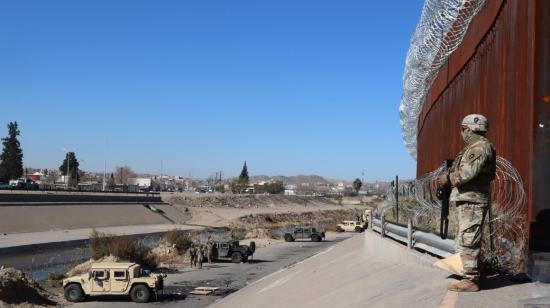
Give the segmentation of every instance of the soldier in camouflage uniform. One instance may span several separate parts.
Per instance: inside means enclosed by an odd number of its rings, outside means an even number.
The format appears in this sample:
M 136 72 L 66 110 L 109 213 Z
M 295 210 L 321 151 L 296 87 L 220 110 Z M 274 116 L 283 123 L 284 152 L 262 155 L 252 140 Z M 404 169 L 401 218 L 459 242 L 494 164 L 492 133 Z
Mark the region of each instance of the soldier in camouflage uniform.
M 196 267 L 196 260 L 197 252 L 195 247 L 192 243 L 189 249 L 190 261 L 190 267 Z
M 449 290 L 460 292 L 479 291 L 479 263 L 483 226 L 485 222 L 487 211 L 489 207 L 490 185 L 495 176 L 496 168 L 496 152 L 494 146 L 484 137 L 488 127 L 487 119 L 483 115 L 473 114 L 465 117 L 462 122 L 462 136 L 466 144 L 465 148 L 457 155 L 451 168 L 439 178 L 439 183 L 443 185 L 452 185 L 450 200 L 456 203 L 458 214 L 458 225 L 457 246 L 463 265 L 464 271 L 462 280 L 454 282 L 449 285 Z
M 207 245 L 207 259 L 209 264 L 212 264 L 213 255 L 213 251 L 214 245 L 212 242 L 208 242 Z
M 202 270 L 204 258 L 204 249 L 203 245 L 199 245 L 197 249 L 196 258 L 196 259 L 198 263 L 198 268 Z

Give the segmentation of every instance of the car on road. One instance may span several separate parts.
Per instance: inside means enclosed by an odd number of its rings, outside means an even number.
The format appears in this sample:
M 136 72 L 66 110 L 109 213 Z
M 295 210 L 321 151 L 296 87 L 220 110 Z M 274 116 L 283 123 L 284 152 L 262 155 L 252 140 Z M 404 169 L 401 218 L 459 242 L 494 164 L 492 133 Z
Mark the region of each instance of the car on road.
M 132 301 L 141 303 L 148 302 L 152 295 L 163 289 L 165 275 L 154 274 L 148 275 L 137 263 L 115 263 L 99 262 L 92 265 L 90 272 L 82 275 L 69 277 L 63 280 L 64 295 L 67 300 L 73 302 L 78 302 L 83 301 L 87 296 L 124 295 L 129 295 Z
M 0 182 L 0 189 L 6 189 L 10 188 L 10 185 L 8 183 L 4 183 Z
M 248 258 L 253 256 L 256 246 L 254 241 L 250 242 L 250 246 L 246 245 L 240 245 L 238 240 L 217 241 L 211 240 L 206 245 L 213 245 L 213 249 L 212 251 L 214 260 L 218 260 L 229 259 L 234 263 L 246 263 L 248 260 Z
M 359 221 L 349 220 L 345 220 L 341 222 L 343 223 L 338 224 L 337 227 L 339 231 L 346 232 L 363 232 L 366 228 L 366 223 Z
M 313 227 L 295 227 L 293 231 L 288 233 L 285 233 L 284 237 L 285 241 L 290 242 L 297 240 L 310 240 L 314 242 L 318 242 L 322 241 L 325 237 L 325 232 L 319 231 Z
M 39 185 L 35 182 L 30 179 L 22 178 L 15 180 L 11 180 L 9 183 L 10 187 L 16 189 L 38 189 L 39 187 Z

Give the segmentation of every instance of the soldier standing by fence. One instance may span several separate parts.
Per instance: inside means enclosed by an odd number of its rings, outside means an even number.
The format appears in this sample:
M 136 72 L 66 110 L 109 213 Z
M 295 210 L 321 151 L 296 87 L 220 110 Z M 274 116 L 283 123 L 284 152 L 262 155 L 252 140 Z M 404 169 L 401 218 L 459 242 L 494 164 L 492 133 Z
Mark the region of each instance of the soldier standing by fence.
M 440 176 L 439 181 L 441 185 L 452 185 L 450 200 L 456 204 L 458 213 L 458 222 L 459 228 L 457 238 L 458 249 L 464 269 L 462 280 L 450 283 L 448 289 L 457 292 L 472 292 L 479 291 L 479 280 L 480 276 L 479 263 L 483 230 L 490 199 L 490 185 L 495 176 L 496 170 L 496 152 L 494 146 L 485 137 L 488 127 L 487 119 L 483 115 L 473 114 L 465 117 L 462 122 L 462 136 L 466 146 L 456 157 L 449 171 Z

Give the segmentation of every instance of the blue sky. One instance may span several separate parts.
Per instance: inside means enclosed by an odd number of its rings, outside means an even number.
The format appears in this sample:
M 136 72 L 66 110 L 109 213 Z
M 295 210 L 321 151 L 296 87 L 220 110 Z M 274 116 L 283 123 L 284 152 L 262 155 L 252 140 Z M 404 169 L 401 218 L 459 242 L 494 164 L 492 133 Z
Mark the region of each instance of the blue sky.
M 283 175 L 316 174 L 331 178 L 354 179 L 364 168 L 366 180 L 386 180 L 395 176 L 414 177 L 416 165 L 402 144 L 398 112 L 404 63 L 410 39 L 420 15 L 423 1 L 321 1 L 317 0 L 237 1 L 0 1 L 0 136 L 7 135 L 6 123 L 19 121 L 25 166 L 57 168 L 64 157 L 63 148 L 74 150 L 83 170 L 102 171 L 105 159 L 109 170 L 118 165 L 128 165 L 138 172 L 159 173 L 162 160 L 165 173 L 206 177 L 221 169 L 225 176 L 237 176 L 245 159 L 251 174 Z

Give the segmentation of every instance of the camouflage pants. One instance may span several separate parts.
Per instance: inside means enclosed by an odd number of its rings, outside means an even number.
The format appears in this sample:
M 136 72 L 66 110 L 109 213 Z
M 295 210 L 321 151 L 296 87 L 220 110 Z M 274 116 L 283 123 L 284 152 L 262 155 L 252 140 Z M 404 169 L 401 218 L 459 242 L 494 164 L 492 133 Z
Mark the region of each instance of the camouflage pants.
M 483 203 L 456 202 L 458 214 L 458 222 L 457 251 L 459 252 L 463 265 L 464 270 L 463 277 L 472 280 L 478 280 L 480 275 L 479 266 L 479 262 L 483 230 L 486 215 L 488 208 L 487 204 Z

